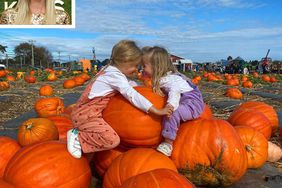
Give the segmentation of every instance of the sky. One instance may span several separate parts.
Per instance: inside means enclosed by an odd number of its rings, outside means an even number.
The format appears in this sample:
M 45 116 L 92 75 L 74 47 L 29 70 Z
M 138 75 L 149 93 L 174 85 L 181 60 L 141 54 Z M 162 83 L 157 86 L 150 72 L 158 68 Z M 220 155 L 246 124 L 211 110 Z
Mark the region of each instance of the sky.
M 276 0 L 161 0 L 76 0 L 76 25 L 74 29 L 10 29 L 0 28 L 0 44 L 8 46 L 8 52 L 9 56 L 13 56 L 13 48 L 20 43 L 35 40 L 35 45 L 47 47 L 51 52 L 55 60 L 60 55 L 61 60 L 76 60 L 80 58 L 92 58 L 92 48 L 95 47 L 96 57 L 100 60 L 110 57 L 112 47 L 120 40 L 125 39 L 131 39 L 137 42 L 140 47 L 157 45 L 164 47 L 172 54 L 197 62 L 214 62 L 231 56 L 235 58 L 239 56 L 246 60 L 259 60 L 266 55 L 267 50 L 270 49 L 269 57 L 275 60 L 282 60 L 282 0 Z

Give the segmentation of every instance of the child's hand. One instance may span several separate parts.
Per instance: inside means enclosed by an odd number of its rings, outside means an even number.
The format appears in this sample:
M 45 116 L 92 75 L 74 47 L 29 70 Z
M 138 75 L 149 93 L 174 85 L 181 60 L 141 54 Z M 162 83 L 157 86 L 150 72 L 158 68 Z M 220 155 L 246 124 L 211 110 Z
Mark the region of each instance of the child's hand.
M 167 114 L 167 117 L 170 118 L 173 112 L 174 108 L 171 104 L 167 103 L 166 106 L 171 112 L 170 114 Z
M 150 112 L 157 115 L 161 116 L 165 115 L 170 116 L 172 114 L 173 110 L 174 109 L 169 106 L 165 106 L 164 108 L 160 109 L 158 109 L 153 106 L 149 109 L 149 113 Z

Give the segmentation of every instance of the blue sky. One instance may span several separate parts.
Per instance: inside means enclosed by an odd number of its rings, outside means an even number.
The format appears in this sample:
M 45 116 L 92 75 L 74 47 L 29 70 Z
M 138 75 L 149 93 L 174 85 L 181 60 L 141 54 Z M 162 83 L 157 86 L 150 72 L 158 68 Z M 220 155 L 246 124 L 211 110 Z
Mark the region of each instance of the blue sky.
M 112 0 L 76 0 L 76 29 L 0 29 L 0 44 L 8 46 L 9 55 L 13 55 L 13 49 L 15 45 L 32 39 L 36 41 L 34 45 L 40 45 L 45 46 L 52 52 L 54 59 L 58 58 L 58 52 L 60 51 L 61 59 L 68 60 L 70 54 L 71 59 L 86 58 L 92 58 L 92 47 L 96 48 L 96 55 L 98 59 L 102 60 L 109 57 L 113 45 L 122 39 L 134 39 L 140 46 L 153 45 L 159 45 L 167 48 L 170 53 L 199 62 L 214 61 L 225 59 L 230 55 L 234 58 L 240 56 L 246 60 L 253 60 L 260 59 L 266 54 L 267 49 L 271 49 L 270 54 L 271 59 L 282 60 L 282 0 L 276 0 L 169 0 L 122 0 L 118 1 Z

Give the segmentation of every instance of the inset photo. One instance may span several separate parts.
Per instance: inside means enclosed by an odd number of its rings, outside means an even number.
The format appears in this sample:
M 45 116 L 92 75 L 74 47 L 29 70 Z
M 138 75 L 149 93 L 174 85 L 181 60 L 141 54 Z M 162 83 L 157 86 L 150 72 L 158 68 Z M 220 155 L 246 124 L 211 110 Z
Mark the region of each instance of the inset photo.
M 75 28 L 75 0 L 0 0 L 0 28 Z

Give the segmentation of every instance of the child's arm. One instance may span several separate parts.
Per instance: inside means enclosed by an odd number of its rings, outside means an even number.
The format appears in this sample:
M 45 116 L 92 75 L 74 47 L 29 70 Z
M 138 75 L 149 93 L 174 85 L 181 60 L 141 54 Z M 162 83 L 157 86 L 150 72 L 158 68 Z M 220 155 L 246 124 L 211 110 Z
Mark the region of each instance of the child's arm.
M 158 109 L 153 106 L 147 111 L 149 112 L 160 116 L 164 115 L 167 115 L 169 118 L 170 116 L 171 115 L 173 111 L 173 107 L 170 105 L 166 105 L 164 108 L 160 109 Z

